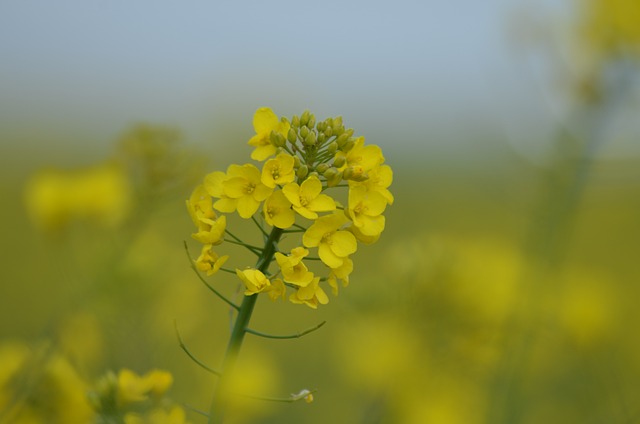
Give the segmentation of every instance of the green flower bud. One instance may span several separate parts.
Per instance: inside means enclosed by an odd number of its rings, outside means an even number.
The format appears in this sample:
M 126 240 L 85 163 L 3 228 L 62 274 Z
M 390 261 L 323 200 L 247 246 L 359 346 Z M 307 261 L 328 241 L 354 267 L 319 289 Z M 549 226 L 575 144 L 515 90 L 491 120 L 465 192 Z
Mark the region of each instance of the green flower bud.
M 352 137 L 354 133 L 354 131 L 351 127 L 350 129 L 347 129 L 345 133 L 349 136 L 347 137 Z
M 305 163 L 298 168 L 297 173 L 296 173 L 298 178 L 303 179 L 308 175 L 309 171 L 309 169 L 307 165 Z
M 297 140 L 297 135 L 296 131 L 292 128 L 290 128 L 287 135 L 287 139 L 291 144 L 295 144 Z
M 341 148 L 342 151 L 346 153 L 347 152 L 348 152 L 353 148 L 355 143 L 353 139 L 351 137 Z
M 333 127 L 334 131 L 338 129 L 338 128 L 342 128 L 344 129 L 342 116 L 338 116 L 333 119 Z
M 333 134 L 333 128 L 329 126 L 327 126 L 328 127 L 324 130 L 324 134 L 327 136 L 325 137 L 331 137 Z
M 336 141 L 334 141 L 329 144 L 327 151 L 332 154 L 336 153 L 337 149 L 338 149 L 338 145 Z
M 308 121 L 306 126 L 310 128 L 313 128 L 315 126 L 316 122 L 315 116 L 312 114 L 311 114 Z
M 299 168 L 301 165 L 301 161 L 299 157 L 300 156 L 295 155 L 294 158 L 294 168 Z
M 319 144 L 323 144 L 325 142 L 326 138 L 325 134 L 321 132 L 318 135 L 317 140 Z
M 336 168 L 332 167 L 327 167 L 327 169 L 321 174 L 328 180 L 329 180 L 335 177 L 339 172 Z
M 342 151 L 338 151 L 335 156 L 334 159 L 333 166 L 340 168 L 345 165 L 346 161 L 346 157 L 344 153 Z
M 337 185 L 341 182 L 343 177 L 343 173 L 342 172 L 338 172 L 330 178 L 327 178 L 327 186 L 329 187 L 333 187 Z
M 282 147 L 286 144 L 286 140 L 285 140 L 283 135 L 277 132 L 273 131 L 271 131 L 270 136 L 270 143 L 277 147 Z
M 310 131 L 304 140 L 304 144 L 308 146 L 313 146 L 316 144 L 316 140 L 317 141 L 315 132 L 311 131 Z
M 308 127 L 304 126 L 300 128 L 300 135 L 304 141 L 308 135 L 309 133 L 310 132 Z
M 291 126 L 294 128 L 299 128 L 300 126 L 300 118 L 296 115 L 292 117 L 292 119 Z
M 307 126 L 308 123 L 310 118 L 310 114 L 309 110 L 305 110 L 300 117 L 300 126 Z
M 324 122 L 318 122 L 316 126 L 316 128 L 319 133 L 323 132 L 326 127 L 326 123 Z
M 324 174 L 324 172 L 330 168 L 330 165 L 326 163 L 321 163 L 315 168 L 318 173 Z
M 317 172 L 313 171 L 314 172 L 309 172 L 308 177 L 314 176 L 318 178 L 319 178 L 319 174 Z
M 342 147 L 348 141 L 349 137 L 347 133 L 345 132 L 338 136 L 338 137 L 336 140 L 338 147 Z

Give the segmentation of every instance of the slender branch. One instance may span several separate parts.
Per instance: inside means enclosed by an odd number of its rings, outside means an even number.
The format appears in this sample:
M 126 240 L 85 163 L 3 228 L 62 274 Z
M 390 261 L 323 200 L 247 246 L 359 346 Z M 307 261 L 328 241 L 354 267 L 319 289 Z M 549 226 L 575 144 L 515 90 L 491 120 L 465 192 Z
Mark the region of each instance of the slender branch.
M 258 227 L 265 238 L 265 242 L 269 235 L 265 230 L 264 230 L 262 226 L 253 215 L 251 218 L 253 221 L 257 226 Z
M 318 257 L 304 257 L 305 261 L 306 260 L 321 261 L 322 259 Z
M 184 245 L 186 253 L 189 259 L 191 267 L 201 282 L 210 290 L 222 300 L 237 311 L 241 308 L 223 295 L 210 285 L 202 276 L 196 267 L 193 259 L 190 254 L 186 241 L 184 241 Z
M 224 241 L 230 243 L 242 246 L 246 248 L 258 256 L 259 256 L 262 250 L 261 248 L 244 243 L 244 242 L 232 240 L 225 238 Z
M 191 406 L 191 405 L 184 403 L 183 402 L 183 407 L 191 411 L 200 415 L 208 418 L 210 416 L 205 412 L 203 411 Z
M 290 339 L 299 338 L 305 335 L 317 330 L 326 324 L 326 321 L 324 321 L 319 324 L 311 328 L 295 334 L 289 335 L 273 335 L 265 333 L 260 332 L 246 327 L 246 332 L 254 335 L 266 338 L 275 339 Z
M 306 231 L 308 228 L 305 227 L 295 223 L 294 222 L 293 226 L 302 230 Z
M 296 394 L 292 394 L 287 398 L 268 397 L 242 394 L 243 397 L 259 400 L 273 402 L 293 403 L 306 398 L 313 395 L 313 393 L 317 392 L 317 389 L 311 390 L 304 389 L 300 392 Z
M 174 319 L 174 326 L 176 334 L 179 344 L 180 348 L 198 365 L 207 371 L 217 376 L 221 376 L 221 373 L 209 367 L 202 362 L 193 355 L 187 347 L 184 342 L 179 332 L 177 324 L 177 320 Z
M 292 230 L 285 230 L 282 232 L 287 233 L 302 233 L 306 231 L 307 230 L 301 229 L 296 229 Z

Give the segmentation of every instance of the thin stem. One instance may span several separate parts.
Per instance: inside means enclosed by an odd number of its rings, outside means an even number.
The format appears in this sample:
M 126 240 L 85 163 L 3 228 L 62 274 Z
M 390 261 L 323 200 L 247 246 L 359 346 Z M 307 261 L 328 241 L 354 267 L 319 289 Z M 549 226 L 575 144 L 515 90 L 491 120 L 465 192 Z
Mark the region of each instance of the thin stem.
M 269 397 L 264 396 L 246 395 L 242 396 L 253 399 L 258 400 L 273 402 L 293 403 L 306 398 L 316 392 L 318 390 L 304 390 L 297 394 L 291 394 L 291 396 L 287 398 Z
M 319 324 L 313 327 L 296 334 L 288 335 L 273 335 L 265 333 L 260 332 L 249 328 L 246 329 L 246 332 L 258 336 L 266 338 L 275 339 L 290 339 L 299 338 L 305 335 L 315 331 L 322 327 L 322 326 L 326 324 L 326 321 L 324 321 Z
M 188 247 L 186 241 L 184 243 L 185 250 L 188 257 L 192 269 L 202 283 L 210 290 L 222 300 L 234 309 L 238 310 L 241 308 L 223 295 L 211 286 L 202 276 L 196 267 L 194 261 L 189 252 Z
M 176 334 L 179 344 L 180 348 L 198 365 L 207 371 L 217 376 L 221 376 L 220 372 L 219 372 L 209 367 L 202 362 L 193 355 L 187 347 L 184 342 L 179 332 L 177 325 L 177 321 L 174 319 L 174 326 Z
M 261 224 L 259 223 L 255 217 L 256 216 L 252 216 L 251 218 L 256 225 L 258 227 L 265 238 L 265 242 L 267 238 L 268 240 L 269 235 L 263 228 Z
M 240 241 L 230 240 L 225 238 L 224 241 L 230 243 L 242 246 L 253 252 L 255 254 L 259 256 L 262 249 L 258 247 L 250 245 Z
M 210 408 L 209 420 L 209 424 L 222 424 L 225 412 L 225 401 L 224 396 L 228 391 L 229 379 L 233 373 L 236 361 L 245 336 L 250 319 L 258 297 L 258 295 L 244 296 L 244 297 L 234 324 L 223 362 L 222 369 L 222 375 L 218 382 Z M 269 235 L 261 254 L 257 260 L 256 267 L 261 273 L 266 273 L 269 266 L 274 255 L 277 250 L 277 244 L 284 230 L 274 227 Z

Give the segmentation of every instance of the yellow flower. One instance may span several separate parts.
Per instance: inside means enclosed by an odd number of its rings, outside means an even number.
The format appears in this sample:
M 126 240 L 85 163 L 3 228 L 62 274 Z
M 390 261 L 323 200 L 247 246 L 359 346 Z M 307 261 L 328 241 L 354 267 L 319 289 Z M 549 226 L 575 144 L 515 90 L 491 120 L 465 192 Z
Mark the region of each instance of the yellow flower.
M 339 212 L 319 218 L 307 229 L 303 236 L 303 244 L 307 247 L 318 247 L 318 253 L 320 258 L 325 264 L 331 268 L 338 268 L 342 266 L 349 255 L 353 254 L 357 249 L 357 242 L 355 237 L 352 233 L 340 229 L 348 220 L 343 213 Z
M 214 219 L 218 218 L 213 208 L 212 198 L 207 192 L 202 184 L 194 189 L 190 197 L 186 202 L 187 208 L 194 225 L 200 227 L 202 218 L 209 219 Z
M 219 255 L 212 250 L 212 244 L 205 244 L 202 248 L 200 255 L 195 262 L 197 268 L 201 271 L 206 272 L 208 276 L 215 274 L 229 258 L 228 254 L 220 257 Z
M 123 369 L 118 373 L 118 395 L 117 393 L 118 402 L 122 405 L 145 401 L 149 395 L 160 397 L 169 389 L 173 382 L 173 377 L 169 372 L 158 370 L 153 370 L 143 376 L 139 376 L 131 370 Z
M 319 215 L 315 212 L 331 211 L 336 209 L 335 201 L 328 195 L 322 194 L 322 184 L 316 176 L 312 175 L 300 184 L 292 183 L 285 185 L 282 190 L 287 198 L 292 204 L 294 210 L 304 217 L 310 219 L 317 219 Z
M 269 107 L 261 107 L 255 113 L 253 119 L 253 126 L 256 133 L 247 143 L 255 148 L 251 155 L 251 158 L 258 161 L 262 161 L 276 153 L 276 147 L 271 143 L 270 136 L 271 132 L 274 131 L 286 137 L 290 127 L 290 123 L 279 121 L 277 116 Z
M 237 165 L 233 164 L 228 167 L 226 175 L 220 172 L 215 172 L 209 175 L 205 180 L 205 187 L 210 195 L 220 198 L 214 204 L 214 208 L 225 213 L 230 213 L 236 210 L 242 218 L 248 219 L 256 212 L 260 205 L 271 193 L 273 189 L 266 186 L 261 182 L 261 173 L 253 164 Z
M 368 178 L 368 172 L 378 166 L 384 164 L 384 157 L 380 148 L 376 145 L 364 145 L 365 140 L 364 137 L 359 137 L 355 142 L 353 148 L 346 153 L 338 152 L 335 158 L 344 157 L 346 163 L 339 169 L 343 171 L 344 178 L 348 180 L 363 181 Z
M 318 304 L 327 304 L 329 300 L 325 292 L 319 285 L 320 277 L 315 277 L 310 284 L 304 287 L 300 287 L 296 292 L 291 295 L 289 299 L 292 303 L 299 304 L 305 304 L 313 309 L 317 309 Z
M 256 269 L 250 269 L 242 270 L 236 269 L 236 273 L 241 280 L 242 280 L 246 287 L 244 294 L 248 296 L 254 294 L 259 293 L 267 289 L 271 286 L 271 283 L 267 277 L 260 271 Z
M 282 191 L 279 190 L 272 193 L 272 194 L 265 202 L 263 206 L 263 212 L 266 221 L 269 225 L 284 229 L 291 227 L 295 221 L 295 213 L 291 208 L 291 204 Z
M 262 171 L 261 180 L 263 184 L 271 188 L 275 188 L 276 185 L 282 185 L 293 182 L 295 178 L 294 165 L 294 157 L 285 153 L 281 153 L 274 158 L 267 161 L 263 167 Z
M 393 204 L 394 198 L 392 194 L 388 189 L 392 182 L 393 178 L 393 173 L 391 168 L 387 165 L 380 165 L 382 166 L 375 167 L 367 172 L 369 178 L 362 182 L 350 180 L 348 185 L 351 187 L 363 186 L 369 191 L 379 192 L 386 200 L 389 205 Z
M 125 424 L 187 424 L 185 412 L 180 406 L 174 406 L 167 410 L 160 408 L 154 408 L 143 415 L 131 412 L 126 414 L 123 418 Z
M 298 286 L 305 287 L 313 280 L 314 276 L 312 272 L 309 272 L 307 267 L 301 260 L 308 255 L 310 252 L 302 247 L 297 247 L 293 249 L 292 248 L 290 256 L 286 256 L 279 252 L 274 253 L 276 260 L 281 269 L 284 281 Z
M 286 295 L 286 288 L 283 281 L 278 278 L 271 281 L 271 285 L 265 290 L 272 301 L 276 301 L 280 298 L 284 299 Z
M 355 236 L 357 240 L 365 244 L 369 245 L 377 242 L 380 236 L 380 233 L 372 236 L 366 235 L 361 232 L 360 228 L 356 227 L 353 223 L 345 229 L 350 232 Z
M 109 165 L 101 165 L 96 167 L 75 171 L 48 170 L 40 172 L 31 178 L 25 190 L 25 199 L 27 209 L 33 222 L 44 230 L 56 230 L 62 228 L 72 220 L 86 220 L 110 227 L 118 226 L 125 220 L 132 206 L 133 201 L 131 184 L 126 174 L 120 167 Z
M 332 269 L 327 279 L 328 283 L 332 289 L 332 293 L 337 296 L 338 294 L 338 279 L 342 280 L 343 287 L 347 287 L 349 283 L 349 276 L 353 270 L 353 261 L 349 258 L 345 258 L 343 265 L 337 268 Z
M 349 191 L 349 201 L 348 214 L 352 221 L 354 226 L 358 228 L 363 235 L 368 236 L 377 236 L 384 230 L 385 224 L 385 217 L 381 215 L 386 207 L 387 202 L 384 196 L 378 192 L 374 191 L 367 191 L 366 187 L 360 186 L 355 187 L 351 187 Z

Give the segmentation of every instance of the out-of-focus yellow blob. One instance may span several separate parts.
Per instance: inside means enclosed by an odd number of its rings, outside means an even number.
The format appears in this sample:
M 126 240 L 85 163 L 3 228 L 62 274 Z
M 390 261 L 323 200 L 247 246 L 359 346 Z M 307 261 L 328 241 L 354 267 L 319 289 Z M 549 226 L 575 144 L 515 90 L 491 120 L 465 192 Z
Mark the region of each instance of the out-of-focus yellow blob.
M 28 183 L 25 190 L 25 198 L 27 210 L 34 224 L 44 230 L 59 230 L 73 220 L 87 220 L 103 226 L 114 227 L 122 223 L 129 213 L 132 203 L 132 187 L 126 175 L 120 167 L 108 164 L 86 169 L 73 171 L 55 170 L 43 170 L 34 175 Z

